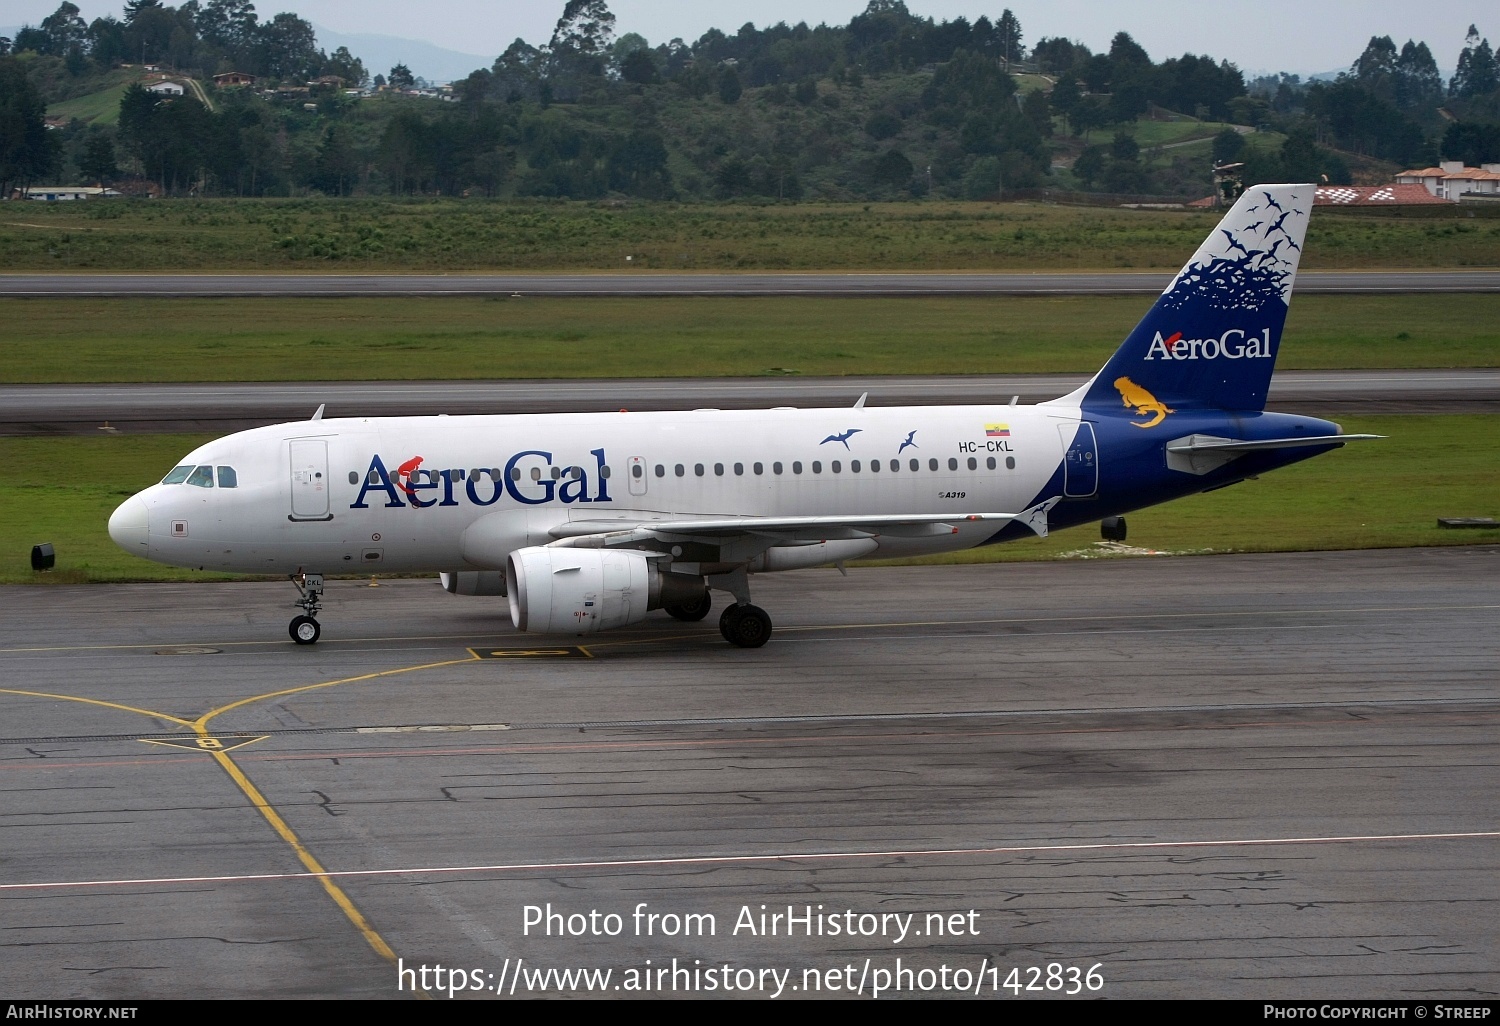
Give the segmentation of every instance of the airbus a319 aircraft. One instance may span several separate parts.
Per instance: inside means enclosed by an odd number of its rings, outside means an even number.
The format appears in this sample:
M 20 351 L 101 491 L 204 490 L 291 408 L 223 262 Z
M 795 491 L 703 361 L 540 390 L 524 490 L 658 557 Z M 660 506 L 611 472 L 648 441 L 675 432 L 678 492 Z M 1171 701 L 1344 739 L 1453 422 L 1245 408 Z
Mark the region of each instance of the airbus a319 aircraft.
M 773 630 L 769 614 L 751 603 L 751 575 L 870 558 L 911 556 L 965 549 L 1110 517 L 1178 497 L 1223 487 L 1371 435 L 1345 435 L 1336 423 L 1264 410 L 1314 195 L 1313 185 L 1275 185 L 1246 190 L 1099 373 L 1068 396 L 1038 404 L 872 408 L 861 399 L 852 408 L 322 419 L 239 432 L 198 448 L 158 483 L 122 503 L 109 520 L 110 536 L 127 551 L 159 562 L 202 569 L 291 576 L 302 597 L 288 631 L 299 645 L 317 642 L 325 574 L 433 571 L 453 595 L 507 597 L 513 626 L 525 632 L 586 635 L 643 621 L 653 609 L 690 622 L 708 615 L 714 590 L 731 596 L 718 624 L 727 641 L 746 648 L 764 645 Z

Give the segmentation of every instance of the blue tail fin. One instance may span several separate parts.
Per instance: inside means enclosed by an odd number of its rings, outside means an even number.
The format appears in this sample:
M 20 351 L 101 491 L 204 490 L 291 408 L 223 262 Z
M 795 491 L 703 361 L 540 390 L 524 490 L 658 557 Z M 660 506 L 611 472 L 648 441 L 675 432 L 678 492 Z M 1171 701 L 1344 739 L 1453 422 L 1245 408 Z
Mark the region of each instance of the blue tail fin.
M 1095 378 L 1069 398 L 1090 409 L 1120 411 L 1122 404 L 1151 419 L 1150 427 L 1177 409 L 1263 410 L 1275 362 L 1315 191 L 1314 185 L 1253 186 L 1242 195 Z

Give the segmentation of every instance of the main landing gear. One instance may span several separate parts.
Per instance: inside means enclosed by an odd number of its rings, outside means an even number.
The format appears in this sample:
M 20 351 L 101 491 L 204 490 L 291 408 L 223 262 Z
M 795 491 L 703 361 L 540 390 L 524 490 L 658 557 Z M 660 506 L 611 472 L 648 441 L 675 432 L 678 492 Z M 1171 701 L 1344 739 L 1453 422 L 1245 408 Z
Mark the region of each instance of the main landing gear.
M 721 615 L 719 626 L 721 633 L 727 641 L 739 647 L 756 648 L 763 646 L 769 639 L 772 631 L 772 624 L 769 616 L 762 608 L 746 603 L 737 603 L 726 608 Z
M 293 641 L 300 645 L 310 645 L 317 642 L 321 633 L 321 628 L 315 616 L 321 608 L 321 600 L 324 588 L 324 577 L 320 574 L 299 573 L 290 577 L 302 597 L 294 604 L 304 610 L 304 615 L 295 616 L 289 623 L 289 634 Z

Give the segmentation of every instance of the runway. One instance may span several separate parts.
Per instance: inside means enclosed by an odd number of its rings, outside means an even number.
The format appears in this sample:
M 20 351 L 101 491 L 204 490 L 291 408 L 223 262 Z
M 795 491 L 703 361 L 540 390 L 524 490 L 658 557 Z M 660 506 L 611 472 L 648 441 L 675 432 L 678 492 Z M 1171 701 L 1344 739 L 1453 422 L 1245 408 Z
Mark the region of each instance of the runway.
M 194 296 L 199 297 L 251 296 L 308 297 L 489 295 L 572 296 L 747 296 L 1078 295 L 1157 294 L 1166 288 L 1176 271 L 1151 272 L 1075 271 L 987 273 L 744 273 L 666 274 L 662 273 L 438 274 L 87 274 L 0 274 L 0 297 Z M 1303 270 L 1297 277 L 1298 293 L 1341 294 L 1500 292 L 1500 270 L 1442 270 L 1386 271 Z
M 903 995 L 1136 997 L 1493 999 L 1500 989 L 1500 546 L 1445 549 L 1110 560 L 1007 565 L 805 571 L 754 580 L 778 631 L 765 649 L 732 650 L 712 626 L 656 618 L 622 632 L 568 640 L 516 635 L 496 599 L 447 597 L 430 581 L 334 582 L 316 648 L 288 643 L 289 583 L 0 588 L 0 992 L 25 999 L 266 996 L 433 997 L 560 995 L 774 997 Z
M 871 406 L 983 403 L 1036 402 L 1063 396 L 1087 380 L 1087 374 L 959 377 L 898 377 L 666 379 L 406 382 L 335 382 L 67 385 L 0 385 L 0 435 L 94 433 L 105 423 L 126 431 L 228 431 L 308 417 L 322 404 L 328 417 L 452 414 L 585 412 L 626 408 L 636 411 L 681 409 L 846 406 L 868 391 Z M 1500 408 L 1500 370 L 1277 371 L 1269 393 L 1269 408 L 1309 414 L 1436 413 L 1494 412 Z

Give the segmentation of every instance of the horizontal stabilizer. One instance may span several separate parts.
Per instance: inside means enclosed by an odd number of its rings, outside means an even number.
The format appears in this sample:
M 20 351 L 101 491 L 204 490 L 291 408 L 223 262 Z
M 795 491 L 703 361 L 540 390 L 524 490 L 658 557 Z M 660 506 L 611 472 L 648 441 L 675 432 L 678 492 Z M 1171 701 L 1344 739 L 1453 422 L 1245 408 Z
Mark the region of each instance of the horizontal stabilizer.
M 1240 440 L 1196 434 L 1168 442 L 1166 446 L 1168 468 L 1186 473 L 1205 474 L 1220 467 L 1246 452 L 1313 447 L 1339 446 L 1350 441 L 1382 439 L 1387 436 L 1368 434 L 1342 434 L 1257 440 Z
M 1273 450 L 1316 446 L 1339 445 L 1350 441 L 1384 439 L 1388 436 L 1369 434 L 1340 434 L 1334 435 L 1246 441 L 1223 439 L 1182 444 L 1169 443 L 1166 450 L 1170 452 L 1193 452 L 1206 451 L 1233 452 L 1260 450 Z

